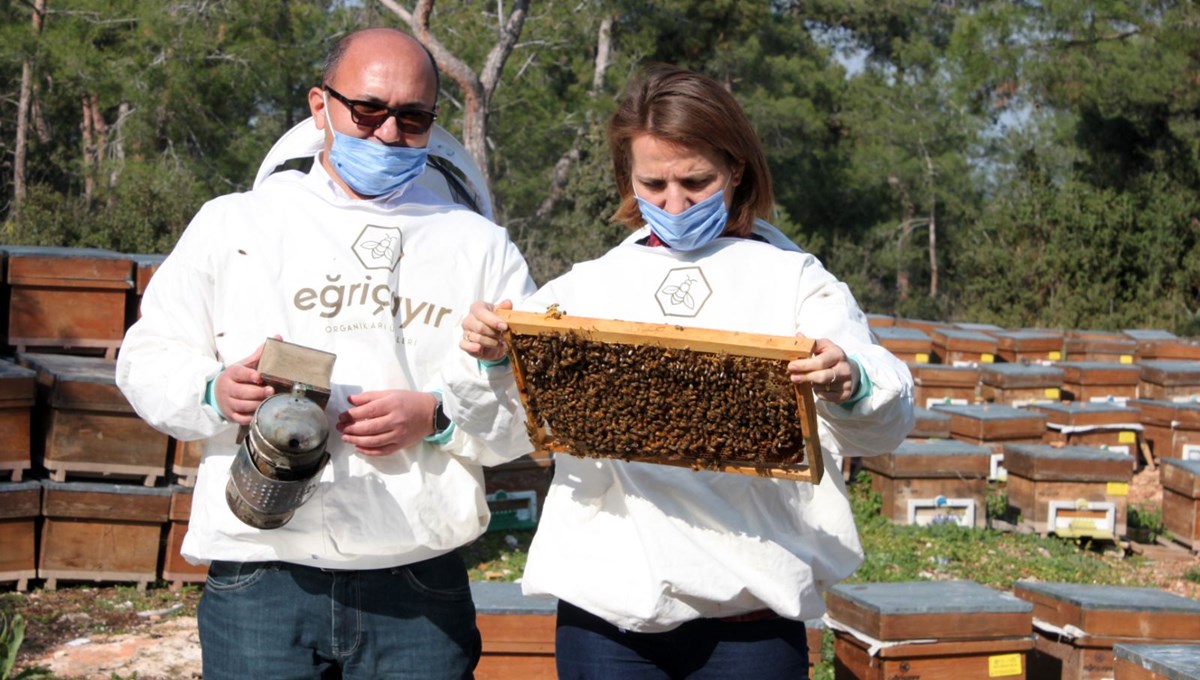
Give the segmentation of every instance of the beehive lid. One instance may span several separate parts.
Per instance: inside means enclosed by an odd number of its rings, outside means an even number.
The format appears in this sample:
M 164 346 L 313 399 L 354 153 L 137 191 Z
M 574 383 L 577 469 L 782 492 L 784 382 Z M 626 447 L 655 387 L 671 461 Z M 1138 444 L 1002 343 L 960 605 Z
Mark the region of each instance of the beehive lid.
M 1140 379 L 1146 382 L 1167 386 L 1193 386 L 1200 385 L 1200 361 L 1172 360 L 1153 360 L 1139 363 Z
M 1200 643 L 1192 644 L 1174 644 L 1166 645 L 1117 643 L 1113 648 L 1115 658 L 1152 673 L 1154 678 L 1165 680 L 1200 680 Z
M 0 519 L 20 519 L 36 517 L 40 515 L 40 502 L 41 484 L 37 481 L 13 482 L 0 483 Z
M 38 383 L 48 394 L 51 407 L 117 413 L 134 413 L 133 409 L 115 384 L 115 361 L 97 357 L 86 357 L 58 354 L 18 353 L 17 358 L 20 363 L 36 371 Z
M 1175 340 L 1178 338 L 1175 334 L 1165 330 L 1155 329 L 1125 329 L 1122 332 L 1136 341 L 1141 342 L 1153 342 Z
M 1067 361 L 1054 364 L 1064 371 L 1064 383 L 1083 385 L 1136 385 L 1139 380 L 1139 368 L 1135 365 L 1104 361 Z
M 864 316 L 866 316 L 869 327 L 873 329 L 879 327 L 892 327 L 895 323 L 895 319 L 893 316 L 874 313 L 869 313 Z
M 999 349 L 1008 350 L 1025 353 L 1061 351 L 1063 346 L 1063 335 L 1059 331 L 1035 329 L 1027 329 L 1023 330 L 1005 331 L 993 333 L 997 341 Z
M 1004 331 L 1005 329 L 994 324 L 984 323 L 962 322 L 955 322 L 953 327 L 964 330 L 981 332 L 989 334 Z
M 1061 386 L 1063 382 L 1063 372 L 1061 368 L 1038 364 L 1001 363 L 987 365 L 981 368 L 980 380 L 983 384 L 1001 388 L 1018 389 L 1056 388 Z
M 864 457 L 862 461 L 865 468 L 892 477 L 937 478 L 987 478 L 990 470 L 991 450 L 984 447 L 953 440 L 906 440 L 893 452 L 877 456 Z
M 934 345 L 947 348 L 949 350 L 975 352 L 994 354 L 998 347 L 996 337 L 980 331 L 975 331 L 956 328 L 935 328 L 929 334 Z
M 999 404 L 980 404 L 964 405 L 941 404 L 933 406 L 935 410 L 945 412 L 951 416 L 951 431 L 953 436 L 964 436 L 980 441 L 990 441 L 1012 439 L 1020 439 L 1043 436 L 1046 430 L 1046 416 L 1040 413 Z
M 889 327 L 872 327 L 871 331 L 877 339 L 880 345 L 894 352 L 930 352 L 932 347 L 932 341 L 929 335 L 923 330 L 916 328 L 896 326 Z
M 1124 333 L 1108 331 L 1078 329 L 1069 331 L 1064 343 L 1068 353 L 1073 352 L 1133 353 L 1136 348 L 1136 340 Z
M 1162 464 L 1160 475 L 1162 486 L 1191 499 L 1200 498 L 1200 461 L 1164 457 L 1159 460 Z
M 478 614 L 497 615 L 529 614 L 546 615 L 554 615 L 557 609 L 558 600 L 553 598 L 529 597 L 523 595 L 521 583 L 472 581 L 470 585 L 472 597 Z
M 164 522 L 168 519 L 172 492 L 170 488 L 86 482 L 58 482 L 43 480 L 42 513 L 45 517 L 71 519 L 94 519 L 151 522 Z
M 915 426 L 909 435 L 910 437 L 941 438 L 945 439 L 951 436 L 950 424 L 951 420 L 950 415 L 922 407 L 914 407 Z
M 507 324 L 506 339 L 532 442 L 539 451 L 646 462 L 725 472 L 819 482 L 823 469 L 811 387 L 790 382 L 785 368 L 789 361 L 811 355 L 812 339 L 569 316 L 552 309 L 542 313 L 499 310 Z
M 1176 402 L 1161 400 L 1136 399 L 1127 401 L 1127 405 L 1138 409 L 1141 415 L 1141 422 L 1158 424 L 1175 427 L 1182 429 L 1200 429 L 1200 403 L 1188 402 Z
M 1157 589 L 1118 586 L 1022 581 L 1014 583 L 1014 594 L 1034 605 L 1033 617 L 1057 627 L 1074 626 L 1090 636 L 1147 640 L 1200 640 L 1200 602 Z
M 1140 410 L 1113 402 L 1047 402 L 1030 404 L 1028 408 L 1047 414 L 1048 426 L 1055 428 L 1089 426 L 1110 426 L 1136 424 L 1140 423 Z
M 1106 482 L 1127 482 L 1131 479 L 1133 459 L 1128 455 L 1092 446 L 1070 446 L 1058 447 L 1041 444 L 1004 444 L 1004 465 L 1009 474 L 1037 481 Z
M 950 324 L 931 320 L 902 317 L 897 317 L 895 321 L 895 326 L 899 327 L 919 329 L 929 335 L 934 329 L 951 327 Z
M 129 289 L 134 286 L 133 273 L 133 264 L 128 255 L 100 249 L 30 246 L 3 246 L 8 256 L 7 282 L 15 286 L 47 286 L 61 288 L 84 288 Z
M 36 372 L 32 370 L 9 361 L 0 359 L 0 407 L 15 407 L 32 405 L 35 400 L 36 390 L 35 386 Z
M 827 599 L 829 615 L 836 621 L 882 641 L 899 641 L 921 639 L 955 640 L 1003 638 L 1028 635 L 1031 631 L 1033 606 L 1013 596 L 970 581 L 920 582 L 839 584 L 830 589 Z
M 979 382 L 980 369 L 975 366 L 956 366 L 944 364 L 916 363 L 909 362 L 908 366 L 916 384 L 926 386 L 949 387 L 961 387 L 968 388 L 973 387 Z

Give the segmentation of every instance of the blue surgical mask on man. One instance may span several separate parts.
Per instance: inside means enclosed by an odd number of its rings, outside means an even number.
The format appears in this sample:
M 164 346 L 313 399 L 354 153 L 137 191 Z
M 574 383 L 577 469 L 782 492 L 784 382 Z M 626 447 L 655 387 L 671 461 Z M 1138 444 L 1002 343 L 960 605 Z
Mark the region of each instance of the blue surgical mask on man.
M 673 249 L 684 251 L 696 250 L 708 244 L 722 234 L 728 219 L 728 212 L 725 203 L 725 187 L 715 193 L 677 214 L 672 214 L 639 196 L 634 192 L 642 217 L 655 235 Z
M 425 171 L 429 148 L 391 146 L 354 137 L 341 133 L 334 129 L 328 113 L 328 101 L 326 97 L 326 123 L 332 132 L 334 138 L 330 151 L 330 161 L 340 178 L 356 193 L 362 196 L 379 196 L 392 193 L 408 185 Z

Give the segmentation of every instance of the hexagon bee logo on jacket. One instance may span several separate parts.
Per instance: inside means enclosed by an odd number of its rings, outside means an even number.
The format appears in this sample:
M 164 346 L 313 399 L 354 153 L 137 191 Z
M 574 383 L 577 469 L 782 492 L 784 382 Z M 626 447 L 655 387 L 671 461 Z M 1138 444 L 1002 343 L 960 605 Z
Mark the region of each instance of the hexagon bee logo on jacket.
M 655 297 L 664 316 L 687 317 L 696 317 L 711 295 L 712 290 L 700 267 L 685 267 L 670 270 L 656 291 Z
M 403 255 L 403 233 L 398 227 L 386 227 L 375 225 L 367 225 L 360 234 L 353 245 L 352 250 L 365 269 L 393 270 Z

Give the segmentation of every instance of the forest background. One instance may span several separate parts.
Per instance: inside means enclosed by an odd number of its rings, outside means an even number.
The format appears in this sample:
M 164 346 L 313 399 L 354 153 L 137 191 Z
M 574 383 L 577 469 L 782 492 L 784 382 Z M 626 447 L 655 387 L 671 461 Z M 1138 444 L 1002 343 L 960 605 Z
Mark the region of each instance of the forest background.
M 1200 3 L 1163 1 L 765 0 L 182 0 L 0 0 L 0 243 L 107 248 L 128 253 L 168 252 L 204 200 L 250 187 L 261 159 L 279 135 L 307 116 L 306 91 L 318 82 L 322 59 L 332 42 L 357 26 L 387 25 L 413 32 L 431 47 L 443 71 L 439 122 L 462 140 L 489 177 L 499 223 L 507 227 L 541 283 L 618 243 L 623 230 L 607 221 L 617 204 L 603 128 L 623 84 L 644 64 L 663 61 L 706 72 L 724 83 L 744 106 L 767 150 L 776 186 L 775 224 L 850 285 L 866 312 L 1024 327 L 1113 329 L 1153 327 L 1200 335 Z

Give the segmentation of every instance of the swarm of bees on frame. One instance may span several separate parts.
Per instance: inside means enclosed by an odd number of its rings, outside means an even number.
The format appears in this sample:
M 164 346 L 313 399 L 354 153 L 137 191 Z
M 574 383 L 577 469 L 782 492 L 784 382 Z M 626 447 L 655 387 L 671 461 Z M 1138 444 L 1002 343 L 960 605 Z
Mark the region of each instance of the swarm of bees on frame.
M 528 407 L 547 431 L 530 430 L 531 439 L 540 444 L 554 444 L 576 455 L 622 459 L 643 458 L 685 461 L 702 468 L 725 464 L 779 466 L 797 465 L 804 461 L 804 440 L 795 389 L 787 375 L 785 361 L 726 354 L 712 354 L 648 345 L 637 346 L 590 341 L 573 333 L 512 336 L 513 349 L 520 358 Z

